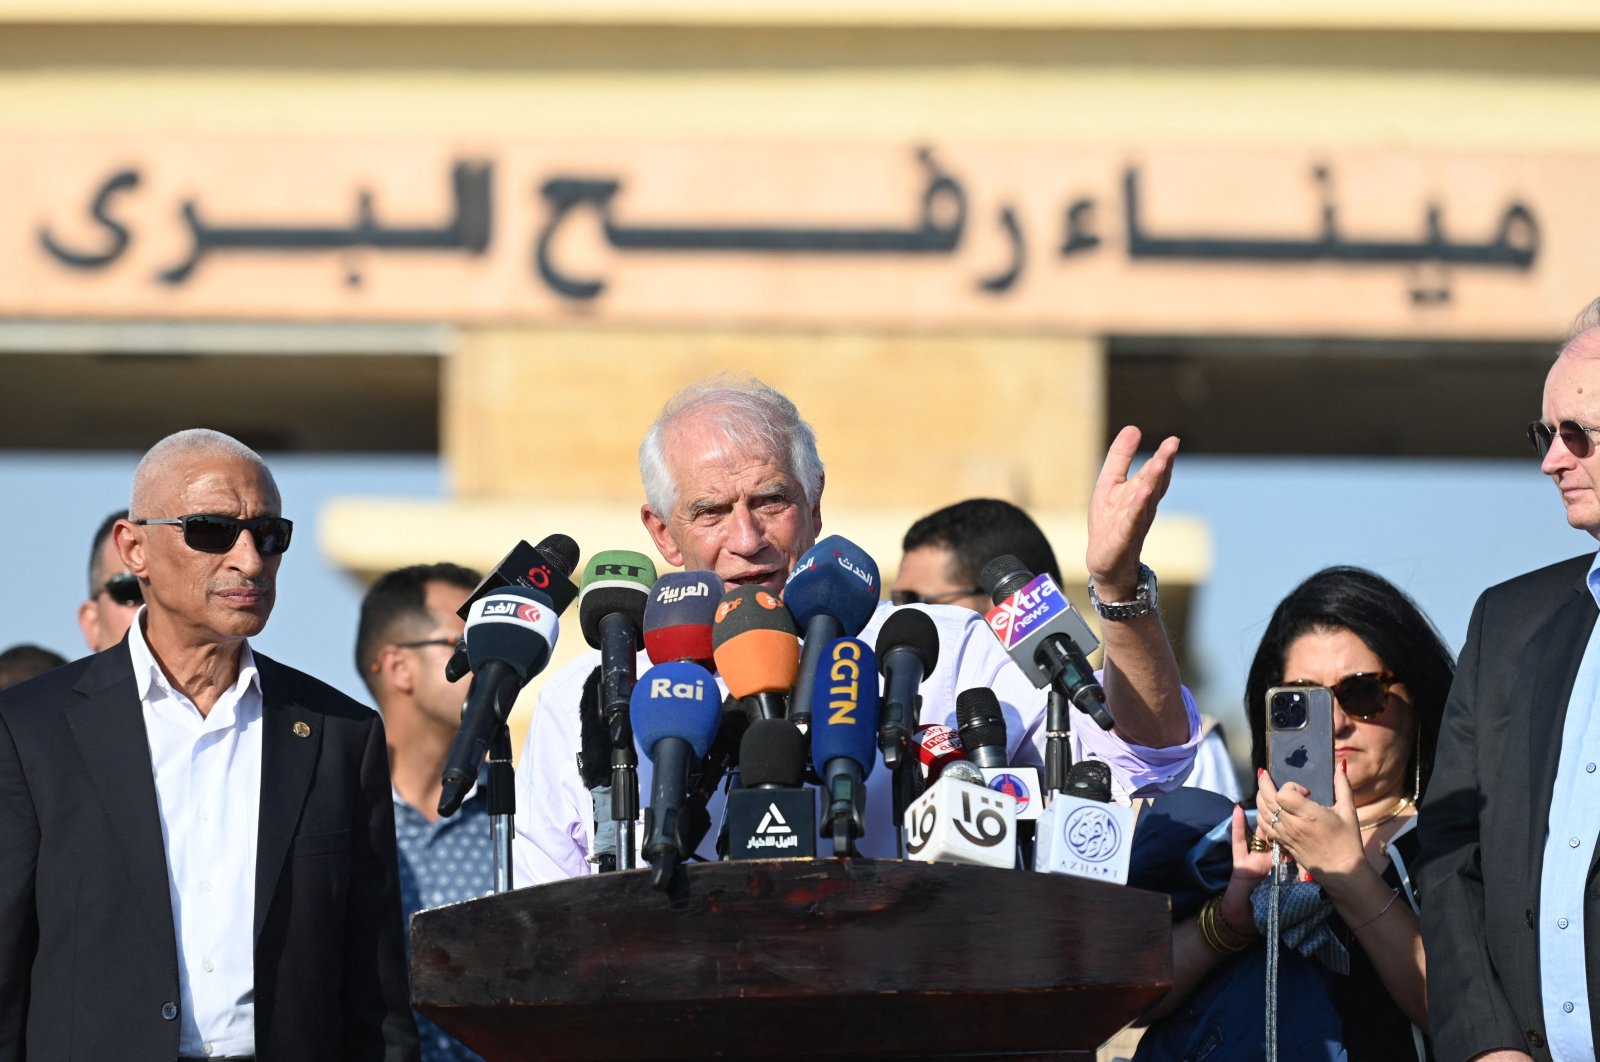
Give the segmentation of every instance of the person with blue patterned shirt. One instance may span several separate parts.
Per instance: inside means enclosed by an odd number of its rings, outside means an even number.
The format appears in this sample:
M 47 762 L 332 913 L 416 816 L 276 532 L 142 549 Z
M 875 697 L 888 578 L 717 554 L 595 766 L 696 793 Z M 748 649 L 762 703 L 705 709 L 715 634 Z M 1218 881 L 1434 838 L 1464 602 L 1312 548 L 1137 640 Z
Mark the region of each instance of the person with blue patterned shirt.
M 437 813 L 443 768 L 459 723 L 467 684 L 446 682 L 443 671 L 465 626 L 456 613 L 480 580 L 478 573 L 452 563 L 410 566 L 386 573 L 373 583 L 362 603 L 356 649 L 356 665 L 383 717 L 387 735 L 399 864 L 402 910 L 407 923 L 417 911 L 484 896 L 493 890 L 493 858 L 485 786 L 477 787 L 453 817 L 441 818 Z M 417 1012 L 422 1062 L 480 1062 L 478 1056 Z

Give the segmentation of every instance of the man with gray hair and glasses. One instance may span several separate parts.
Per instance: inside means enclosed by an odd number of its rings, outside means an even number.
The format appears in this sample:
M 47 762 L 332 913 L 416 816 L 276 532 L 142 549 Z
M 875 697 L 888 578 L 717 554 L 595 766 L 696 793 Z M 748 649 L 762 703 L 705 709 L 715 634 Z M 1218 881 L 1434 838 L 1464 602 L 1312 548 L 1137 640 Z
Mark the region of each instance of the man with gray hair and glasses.
M 646 497 L 640 516 L 661 556 L 672 566 L 715 572 L 727 588 L 757 584 L 780 596 L 791 569 L 821 534 L 824 473 L 813 431 L 787 397 L 751 377 L 718 376 L 691 385 L 669 399 L 640 446 L 639 461 Z M 1106 624 L 1104 686 L 1116 729 L 1105 732 L 1073 709 L 1073 757 L 1095 756 L 1111 764 L 1117 797 L 1177 787 L 1189 769 L 1198 738 L 1198 710 L 1180 683 L 1175 660 L 1156 610 L 1129 608 L 1135 615 Z M 584 682 L 599 660 L 592 650 L 552 676 L 542 689 L 518 770 L 516 883 L 537 883 L 594 873 L 592 803 L 574 762 L 580 743 L 578 704 Z M 953 724 L 956 693 L 976 686 L 994 689 L 1008 720 L 1007 755 L 1013 764 L 1038 766 L 1043 760 L 1046 691 L 1036 688 L 1007 655 L 977 612 L 945 606 L 914 604 L 933 620 L 939 637 L 939 664 L 922 687 L 922 721 Z M 1127 427 L 1114 440 L 1090 502 L 1088 565 L 1101 601 L 1126 604 L 1154 598 L 1154 574 L 1140 563 L 1140 551 L 1169 478 L 1178 440 L 1168 438 L 1136 474 L 1128 475 L 1140 433 Z M 870 775 L 863 855 L 893 855 L 894 835 L 886 771 Z M 892 607 L 882 604 L 860 637 L 871 643 Z M 650 791 L 649 763 L 639 763 L 640 792 Z M 710 836 L 698 851 L 703 858 L 716 858 Z M 709 808 L 713 822 L 720 817 L 720 794 Z

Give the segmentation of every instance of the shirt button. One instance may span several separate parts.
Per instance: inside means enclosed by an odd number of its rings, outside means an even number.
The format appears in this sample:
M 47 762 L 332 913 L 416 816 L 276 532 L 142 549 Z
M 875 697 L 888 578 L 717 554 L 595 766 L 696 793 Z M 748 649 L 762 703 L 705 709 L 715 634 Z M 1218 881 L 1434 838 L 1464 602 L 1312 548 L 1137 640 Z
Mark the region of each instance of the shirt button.
M 1565 929 L 1569 927 L 1569 921 L 1565 917 L 1557 919 L 1557 924 L 1560 929 Z
M 1587 773 L 1593 773 L 1597 770 L 1597 765 L 1592 762 L 1585 765 L 1585 769 Z
M 1569 839 L 1569 847 L 1576 849 L 1580 846 L 1580 840 L 1575 837 Z
M 214 971 L 215 965 L 213 961 L 208 958 L 202 961 L 202 966 L 204 971 L 209 973 Z
M 212 883 L 207 880 L 200 883 L 200 888 L 203 893 L 210 893 L 212 890 Z
M 176 1004 L 172 1002 L 165 1002 L 161 1008 L 161 1014 L 164 1020 L 170 1021 L 175 1019 L 178 1013 L 178 1009 Z
M 203 1054 L 209 1056 L 213 1053 L 214 1048 L 212 1042 L 202 1042 L 201 1049 Z
M 1569 1001 L 1563 1004 L 1563 1011 L 1567 1013 L 1572 1013 L 1575 1009 L 1573 1003 Z

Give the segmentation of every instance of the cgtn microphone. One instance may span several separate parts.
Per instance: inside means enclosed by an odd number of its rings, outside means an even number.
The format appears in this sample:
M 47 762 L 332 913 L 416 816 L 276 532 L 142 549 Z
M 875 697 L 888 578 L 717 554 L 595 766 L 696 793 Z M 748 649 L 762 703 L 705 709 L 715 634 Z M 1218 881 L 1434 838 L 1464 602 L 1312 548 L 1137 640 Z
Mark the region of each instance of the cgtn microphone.
M 454 813 L 475 784 L 495 729 L 504 725 L 520 689 L 547 664 L 558 635 L 558 620 L 547 598 L 538 591 L 521 588 L 505 588 L 481 598 L 470 607 L 464 633 L 473 679 L 458 730 L 443 771 L 439 813 L 446 816 Z
M 730 694 L 746 703 L 754 718 L 781 718 L 787 716 L 788 696 L 798 673 L 800 650 L 794 620 L 781 602 L 762 586 L 738 586 L 725 594 L 715 613 L 713 631 L 714 662 Z
M 1038 688 L 1051 685 L 1106 731 L 1114 726 L 1103 691 L 1087 661 L 1087 654 L 1099 645 L 1093 634 L 1048 573 L 1035 576 L 1015 556 L 1003 555 L 988 562 L 980 573 L 979 580 L 996 605 L 984 616 L 997 639 Z
M 704 758 L 721 720 L 721 700 L 716 682 L 707 670 L 693 663 L 681 662 L 655 665 L 642 676 L 632 692 L 629 712 L 638 747 L 653 763 L 652 800 L 644 815 L 643 853 L 653 866 L 653 884 L 659 889 L 668 888 L 681 862 L 692 853 L 683 834 L 682 810 L 686 801 L 689 771 Z
M 1108 764 L 1098 760 L 1082 760 L 1072 766 L 1065 791 L 1056 794 L 1037 826 L 1035 869 L 1042 872 L 1066 874 L 1122 884 L 1127 884 L 1134 822 L 1133 808 L 1111 802 L 1111 773 Z
M 840 535 L 832 535 L 817 543 L 801 557 L 787 579 L 782 598 L 803 636 L 803 648 L 789 716 L 801 725 L 808 725 L 811 718 L 811 681 L 824 648 L 836 638 L 858 636 L 878 606 L 881 586 L 877 564 L 865 551 Z
M 742 739 L 739 755 L 741 787 L 729 792 L 727 802 L 727 858 L 808 858 L 816 856 L 816 797 L 814 791 L 804 786 L 806 759 L 806 738 L 797 725 L 787 719 L 760 719 L 750 724 Z
M 856 840 L 865 834 L 866 778 L 875 762 L 874 744 L 879 724 L 879 694 L 872 649 L 857 638 L 843 638 L 828 644 L 819 662 L 814 680 L 811 744 L 812 760 L 822 781 L 824 813 L 821 836 L 832 837 L 835 856 L 858 855 Z
M 662 574 L 650 589 L 643 619 L 643 642 L 650 659 L 655 664 L 677 661 L 691 661 L 708 667 L 713 661 L 713 621 L 722 596 L 722 581 L 713 572 L 692 570 Z

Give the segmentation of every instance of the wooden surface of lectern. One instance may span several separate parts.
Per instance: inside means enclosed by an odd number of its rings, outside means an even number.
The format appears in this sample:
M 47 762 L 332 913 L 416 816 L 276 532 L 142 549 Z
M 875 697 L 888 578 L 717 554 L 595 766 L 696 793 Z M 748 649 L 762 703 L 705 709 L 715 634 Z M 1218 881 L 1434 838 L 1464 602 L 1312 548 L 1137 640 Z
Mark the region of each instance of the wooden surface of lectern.
M 546 1060 L 948 1058 L 1083 1059 L 1171 985 L 1170 916 L 1167 896 L 1068 876 L 893 860 L 724 861 L 687 866 L 671 893 L 653 890 L 648 869 L 559 882 L 422 912 L 411 922 L 412 999 L 422 1011 L 489 1061 Z

